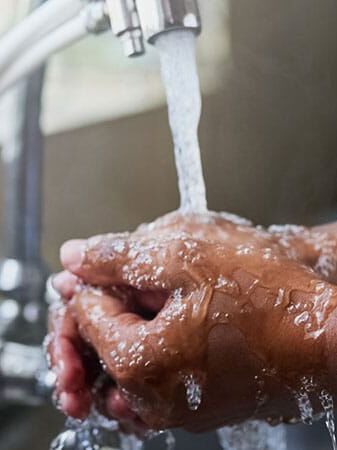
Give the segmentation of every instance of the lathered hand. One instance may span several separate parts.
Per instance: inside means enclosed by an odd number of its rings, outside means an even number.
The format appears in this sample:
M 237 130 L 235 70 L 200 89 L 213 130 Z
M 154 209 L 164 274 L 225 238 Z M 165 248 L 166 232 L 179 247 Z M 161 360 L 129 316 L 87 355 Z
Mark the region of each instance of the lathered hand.
M 85 241 L 72 241 L 64 245 L 61 254 L 63 263 L 68 272 L 59 276 L 55 283 L 69 301 L 65 309 L 76 325 L 72 335 L 63 335 L 57 311 L 51 314 L 54 332 L 50 348 L 53 360 L 63 338 L 77 357 L 63 359 L 63 371 L 59 377 L 59 392 L 63 392 L 63 409 L 77 416 L 87 413 L 90 382 L 83 388 L 83 380 L 88 378 L 90 367 L 81 355 L 83 341 L 95 351 L 114 383 L 109 392 L 105 391 L 105 412 L 125 422 L 131 422 L 157 429 L 181 426 L 194 431 L 200 431 L 253 418 L 288 421 L 300 416 L 295 397 L 303 385 L 310 386 L 310 394 L 314 407 L 319 411 L 317 396 L 323 387 L 337 394 L 337 387 L 334 380 L 337 368 L 335 324 L 336 320 L 337 288 L 330 282 L 336 274 L 337 243 L 330 235 L 300 227 L 273 227 L 267 231 L 226 215 L 181 216 L 176 212 L 130 234 L 105 235 Z M 64 374 L 75 359 L 79 368 L 79 386 L 69 389 Z M 80 406 L 83 389 L 85 393 L 81 414 L 69 407 L 70 403 Z M 70 272 L 83 281 L 82 289 L 73 296 L 77 279 Z M 66 403 L 64 392 L 70 392 L 73 397 Z M 76 340 L 80 335 L 83 340 L 80 346 Z

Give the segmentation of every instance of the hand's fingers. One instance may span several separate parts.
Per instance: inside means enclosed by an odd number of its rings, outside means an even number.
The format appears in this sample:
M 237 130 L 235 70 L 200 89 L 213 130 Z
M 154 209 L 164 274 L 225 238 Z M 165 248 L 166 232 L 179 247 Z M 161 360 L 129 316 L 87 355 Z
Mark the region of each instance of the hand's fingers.
M 167 292 L 157 291 L 136 291 L 135 296 L 136 304 L 146 312 L 153 313 L 158 313 L 164 306 L 167 300 L 168 296 Z
M 130 422 L 134 421 L 138 416 L 132 411 L 130 406 L 126 399 L 123 397 L 117 387 L 111 387 L 104 392 L 104 403 L 103 407 L 104 409 L 104 413 L 109 417 L 114 418 L 121 422 Z
M 77 277 L 68 271 L 63 271 L 53 277 L 52 283 L 54 288 L 59 292 L 63 299 L 68 300 L 72 298 L 75 293 L 76 287 L 79 281 Z
M 65 306 L 61 305 L 51 309 L 50 326 L 51 330 L 49 347 L 48 349 L 50 357 L 51 365 L 57 376 L 57 391 L 59 395 L 64 392 L 71 393 L 87 390 L 87 386 L 86 373 L 78 346 L 80 338 L 78 332 L 76 324 L 69 310 Z
M 195 265 L 197 273 L 202 265 L 200 259 L 202 255 L 201 243 L 185 236 L 176 234 L 151 238 L 142 236 L 116 235 L 111 234 L 93 238 L 86 241 L 69 241 L 61 247 L 61 260 L 65 268 L 82 279 L 88 284 L 102 286 L 125 285 L 144 290 L 160 290 L 184 286 L 193 280 L 192 271 L 187 269 L 189 261 Z
M 79 328 L 80 332 L 85 339 L 90 342 L 92 346 L 96 351 L 99 357 L 106 364 L 108 372 L 117 380 L 120 373 L 129 370 L 129 363 L 132 357 L 131 349 L 135 341 L 139 337 L 136 333 L 140 325 L 145 325 L 146 323 L 141 317 L 129 311 L 126 303 L 116 297 L 100 294 L 89 289 L 76 295 L 70 304 L 79 324 Z
M 311 229 L 298 226 L 273 226 L 269 228 L 270 232 L 277 236 L 279 243 L 285 250 L 288 256 L 292 257 L 314 269 L 316 273 L 322 276 L 329 281 L 334 282 L 336 278 L 337 268 L 337 241 L 334 235 L 330 235 L 325 229 L 319 227 Z
M 115 419 L 121 424 L 121 427 L 126 433 L 135 434 L 138 436 L 144 436 L 149 430 L 149 428 L 136 413 L 133 412 L 130 405 L 117 388 L 112 388 L 106 392 L 105 401 L 104 414 L 110 418 Z
M 78 419 L 83 420 L 89 415 L 92 403 L 91 394 L 89 390 L 85 390 L 74 393 L 62 392 L 59 398 L 59 406 L 62 411 L 68 416 Z

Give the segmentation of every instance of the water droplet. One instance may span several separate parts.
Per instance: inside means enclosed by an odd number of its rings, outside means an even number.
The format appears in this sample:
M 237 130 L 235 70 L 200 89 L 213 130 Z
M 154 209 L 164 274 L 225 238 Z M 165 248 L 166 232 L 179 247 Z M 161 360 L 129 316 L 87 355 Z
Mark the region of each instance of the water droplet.
M 302 313 L 295 317 L 294 322 L 296 326 L 299 326 L 309 321 L 310 316 L 308 311 L 306 311 L 302 312 Z
M 285 290 L 281 288 L 280 288 L 274 304 L 275 307 L 280 306 L 283 302 L 285 294 Z
M 189 409 L 193 411 L 195 411 L 199 409 L 202 399 L 202 389 L 200 384 L 196 379 L 193 374 L 191 374 L 184 377 L 184 381 L 186 392 L 186 397 Z

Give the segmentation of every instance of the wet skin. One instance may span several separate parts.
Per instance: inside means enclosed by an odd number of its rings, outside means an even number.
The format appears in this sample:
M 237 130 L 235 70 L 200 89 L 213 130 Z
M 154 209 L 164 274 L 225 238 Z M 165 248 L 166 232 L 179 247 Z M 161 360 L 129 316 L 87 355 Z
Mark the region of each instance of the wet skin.
M 335 378 L 337 363 L 335 355 L 337 290 L 335 285 L 337 245 L 332 229 L 308 229 L 301 227 L 276 227 L 266 230 L 228 216 L 211 215 L 183 217 L 175 212 L 133 233 L 100 236 L 84 241 L 70 241 L 61 249 L 61 258 L 66 271 L 56 277 L 54 283 L 65 301 L 51 307 L 49 347 L 51 361 L 58 378 L 57 392 L 61 409 L 67 414 L 80 418 L 86 417 L 93 402 L 107 415 L 118 419 L 125 430 L 141 433 L 148 428 L 157 429 L 183 427 L 192 431 L 203 431 L 253 418 L 265 419 L 273 422 L 298 420 L 299 413 L 294 393 L 300 390 L 304 377 L 313 379 L 315 391 L 324 388 L 337 394 Z M 186 385 L 200 386 L 202 391 L 201 405 L 193 411 L 186 398 Z M 316 393 L 311 393 L 317 413 L 319 409 Z

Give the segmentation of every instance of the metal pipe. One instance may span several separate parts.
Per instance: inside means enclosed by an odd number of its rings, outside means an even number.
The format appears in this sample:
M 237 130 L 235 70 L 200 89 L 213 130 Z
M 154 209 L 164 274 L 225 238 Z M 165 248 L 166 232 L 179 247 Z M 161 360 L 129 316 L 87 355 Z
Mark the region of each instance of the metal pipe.
M 23 51 L 54 29 L 75 15 L 83 6 L 81 0 L 50 0 L 36 9 L 16 27 L 4 35 L 0 42 L 0 73 Z
M 60 50 L 82 39 L 91 33 L 97 34 L 107 30 L 110 26 L 108 17 L 105 12 L 104 2 L 100 1 L 91 3 L 84 8 L 77 16 L 64 24 L 44 37 L 28 49 L 16 60 L 15 60 L 0 77 L 0 95 L 2 94 L 19 81 L 30 73 L 37 67 L 46 61 L 51 56 Z
M 81 39 L 87 35 L 87 31 L 82 17 L 77 17 L 68 23 L 67 23 L 51 33 L 45 38 L 33 46 L 20 58 L 14 62 L 0 78 L 0 95 L 7 91 L 9 89 L 15 84 L 30 73 L 45 61 L 49 56 Z
M 36 262 L 40 260 L 41 212 L 41 190 L 42 180 L 41 173 L 43 156 L 42 151 L 43 144 L 39 123 L 41 103 L 41 94 L 44 69 L 40 70 L 6 99 L 6 107 L 2 109 L 6 116 L 6 121 L 9 127 L 3 139 L 1 157 L 4 169 L 3 184 L 4 206 L 4 235 L 2 241 L 1 252 L 3 257 L 15 259 L 23 262 L 32 261 Z
M 41 255 L 41 223 L 43 156 L 43 139 L 40 127 L 41 101 L 45 67 L 41 67 L 24 83 L 8 94 L 2 111 L 6 119 L 7 127 L 2 137 L 1 157 L 3 168 L 4 220 L 4 232 L 1 240 L 0 281 L 0 397 L 4 404 L 11 402 L 18 402 L 28 404 L 38 404 L 50 394 L 53 382 L 52 376 L 47 369 L 40 343 L 45 333 L 45 318 L 46 306 L 44 300 L 47 271 Z M 42 1 L 33 1 L 33 6 Z

